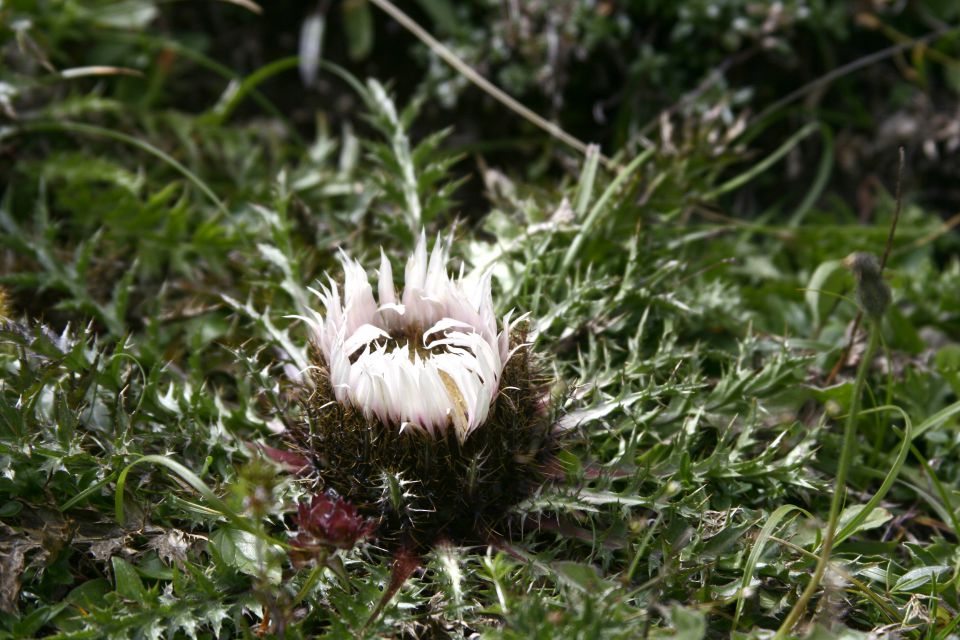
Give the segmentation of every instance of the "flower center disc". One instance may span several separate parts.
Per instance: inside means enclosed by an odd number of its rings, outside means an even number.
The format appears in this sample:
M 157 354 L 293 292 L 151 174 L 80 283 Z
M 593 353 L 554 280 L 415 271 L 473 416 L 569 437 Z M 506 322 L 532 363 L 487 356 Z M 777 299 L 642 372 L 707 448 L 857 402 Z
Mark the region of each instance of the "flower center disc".
M 437 344 L 437 340 L 441 340 L 447 337 L 447 331 L 434 332 L 431 336 L 429 346 L 424 345 L 424 333 L 420 328 L 408 328 L 396 329 L 390 333 L 390 337 L 375 341 L 376 346 L 383 346 L 388 354 L 398 350 L 408 349 L 409 360 L 413 363 L 418 355 L 423 360 L 430 359 L 437 355 L 451 352 L 446 344 Z M 350 361 L 355 363 L 360 354 L 354 354 Z M 464 347 L 464 351 L 473 352 L 468 347 Z

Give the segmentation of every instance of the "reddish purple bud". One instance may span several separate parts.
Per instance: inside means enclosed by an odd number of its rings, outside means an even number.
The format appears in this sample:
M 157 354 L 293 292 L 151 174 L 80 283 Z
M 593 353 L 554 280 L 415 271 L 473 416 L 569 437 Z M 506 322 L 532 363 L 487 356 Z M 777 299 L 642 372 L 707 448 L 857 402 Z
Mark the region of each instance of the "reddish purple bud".
M 291 544 L 295 549 L 290 553 L 296 563 L 301 564 L 316 556 L 327 553 L 334 548 L 351 549 L 358 540 L 373 533 L 377 523 L 359 515 L 355 506 L 336 495 L 327 493 L 315 495 L 309 503 L 303 502 L 298 505 L 298 514 L 293 518 L 299 530 Z

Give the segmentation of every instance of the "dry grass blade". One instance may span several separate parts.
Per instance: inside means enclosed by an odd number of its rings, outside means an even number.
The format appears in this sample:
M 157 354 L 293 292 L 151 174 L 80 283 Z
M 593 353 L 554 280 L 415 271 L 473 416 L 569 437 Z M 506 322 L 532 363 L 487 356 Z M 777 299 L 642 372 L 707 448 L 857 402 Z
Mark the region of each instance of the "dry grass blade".
M 70 79 L 93 76 L 107 76 L 118 75 L 138 77 L 143 77 L 144 75 L 141 71 L 134 69 L 122 67 L 106 66 L 86 66 L 61 70 L 58 75 L 62 78 L 66 79 Z
M 899 43 L 847 63 L 800 87 L 767 107 L 754 118 L 752 122 L 759 122 L 813 91 L 822 88 L 843 77 L 864 68 L 895 56 L 914 47 L 931 43 L 938 39 L 959 32 L 960 27 L 939 29 L 924 36 Z
M 470 66 L 389 0 L 369 0 L 375 5 L 389 15 L 426 45 L 441 58 L 475 85 L 505 106 L 547 133 L 586 156 L 590 149 L 589 145 L 568 133 L 555 123 L 549 121 L 525 106 L 484 77 Z M 622 166 L 600 153 L 600 161 L 608 169 L 622 172 Z

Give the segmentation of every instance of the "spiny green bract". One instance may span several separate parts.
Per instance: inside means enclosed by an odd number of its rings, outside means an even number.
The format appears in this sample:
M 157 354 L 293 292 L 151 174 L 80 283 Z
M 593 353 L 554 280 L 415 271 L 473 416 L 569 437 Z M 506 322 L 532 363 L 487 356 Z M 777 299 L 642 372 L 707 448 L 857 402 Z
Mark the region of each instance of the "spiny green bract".
M 549 402 L 549 376 L 527 345 L 514 354 L 505 367 L 499 390 L 487 420 L 461 444 L 452 429 L 437 438 L 364 417 L 360 410 L 336 402 L 325 367 L 319 366 L 313 370 L 313 388 L 304 400 L 305 420 L 293 433 L 294 445 L 313 461 L 318 483 L 325 489 L 332 489 L 356 505 L 362 514 L 377 518 L 379 543 L 390 549 L 405 548 L 422 552 L 441 540 L 461 544 L 483 544 L 502 536 L 511 508 L 528 496 L 544 480 L 559 443 Z M 524 335 L 512 335 L 511 344 L 521 344 Z

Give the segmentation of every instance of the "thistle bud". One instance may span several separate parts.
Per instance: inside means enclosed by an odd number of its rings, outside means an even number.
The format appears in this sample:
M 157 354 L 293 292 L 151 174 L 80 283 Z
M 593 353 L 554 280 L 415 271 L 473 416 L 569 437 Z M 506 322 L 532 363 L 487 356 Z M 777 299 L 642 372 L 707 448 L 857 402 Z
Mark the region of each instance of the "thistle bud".
M 294 519 L 298 532 L 291 542 L 292 549 L 290 554 L 296 565 L 306 564 L 310 561 L 324 559 L 332 549 L 351 549 L 360 539 L 372 533 L 376 523 L 360 516 L 355 506 L 345 501 L 334 494 L 317 494 L 308 502 L 298 504 L 298 512 Z
M 844 264 L 852 271 L 857 283 L 856 292 L 857 300 L 866 314 L 875 319 L 882 317 L 891 299 L 891 293 L 889 288 L 882 278 L 882 271 L 879 261 L 873 253 L 859 252 L 850 255 L 844 260 Z

